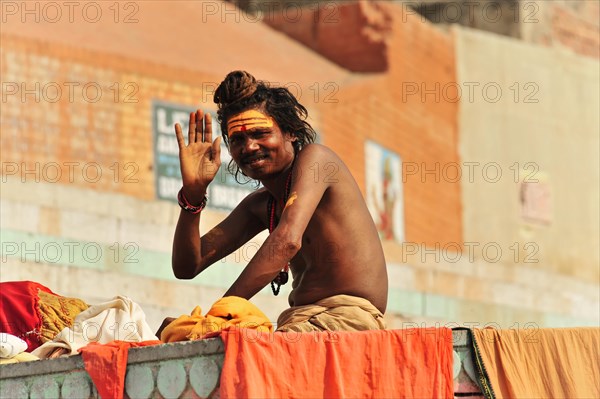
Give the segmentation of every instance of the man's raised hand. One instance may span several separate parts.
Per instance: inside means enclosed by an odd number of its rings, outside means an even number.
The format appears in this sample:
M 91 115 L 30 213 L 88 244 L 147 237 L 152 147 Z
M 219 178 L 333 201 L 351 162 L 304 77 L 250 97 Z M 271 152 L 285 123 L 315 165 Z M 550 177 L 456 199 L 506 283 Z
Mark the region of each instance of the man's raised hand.
M 212 138 L 212 122 L 211 115 L 207 112 L 203 117 L 203 113 L 200 109 L 195 112 L 190 113 L 189 127 L 188 132 L 188 143 L 186 146 L 181 127 L 178 123 L 174 126 L 179 148 L 179 153 L 181 173 L 183 181 L 183 188 L 184 194 L 188 201 L 193 205 L 199 205 L 206 194 L 207 187 L 214 178 L 221 164 L 220 153 L 220 147 L 221 137 L 217 137 L 213 143 Z

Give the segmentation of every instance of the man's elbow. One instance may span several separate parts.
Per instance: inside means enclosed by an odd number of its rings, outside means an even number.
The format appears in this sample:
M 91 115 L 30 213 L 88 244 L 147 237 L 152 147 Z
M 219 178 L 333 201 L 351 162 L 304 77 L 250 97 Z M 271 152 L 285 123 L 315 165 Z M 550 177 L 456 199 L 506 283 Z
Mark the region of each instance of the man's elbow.
M 174 264 L 173 263 L 172 268 L 174 275 L 177 279 L 184 280 L 189 280 L 194 278 L 194 277 L 199 273 L 194 270 L 190 270 L 187 268 L 178 267 Z
M 287 237 L 287 238 L 281 240 L 276 246 L 286 258 L 291 258 L 297 254 L 300 250 L 302 246 L 300 238 Z
M 266 246 L 270 260 L 277 260 L 278 263 L 283 258 L 289 260 L 295 256 L 300 250 L 302 245 L 302 241 L 301 237 L 286 229 L 278 228 L 270 235 L 264 245 Z
M 189 280 L 194 278 L 195 276 L 191 274 L 174 271 L 174 275 L 177 279 L 182 280 Z
M 286 246 L 286 250 L 293 256 L 297 254 L 300 250 L 302 245 L 301 244 L 301 240 L 295 240 L 287 242 Z

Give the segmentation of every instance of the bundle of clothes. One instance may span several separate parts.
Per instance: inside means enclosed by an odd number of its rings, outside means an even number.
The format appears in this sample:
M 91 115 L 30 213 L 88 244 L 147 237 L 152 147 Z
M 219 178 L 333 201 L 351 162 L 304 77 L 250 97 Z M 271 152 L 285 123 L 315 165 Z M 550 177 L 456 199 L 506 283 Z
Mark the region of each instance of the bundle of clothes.
M 162 334 L 163 340 L 159 340 L 147 323 L 142 308 L 128 297 L 118 296 L 97 305 L 89 305 L 80 299 L 61 296 L 39 283 L 28 281 L 0 282 L 0 365 L 81 354 L 86 369 L 96 387 L 101 398 L 107 399 L 122 398 L 129 348 L 161 344 L 169 342 L 192 340 L 213 336 L 222 330 L 233 326 L 270 333 L 274 330 L 271 323 L 261 311 L 247 300 L 237 297 L 221 298 L 204 317 L 200 307 L 196 307 L 189 316 L 184 314 L 169 324 Z
M 0 282 L 0 360 L 2 364 L 81 354 L 86 369 L 102 399 L 123 398 L 128 348 L 219 336 L 225 344 L 225 357 L 218 389 L 221 398 L 238 397 L 454 397 L 454 380 L 452 332 L 449 328 L 415 328 L 399 330 L 349 331 L 288 331 L 273 333 L 273 326 L 264 313 L 244 298 L 228 297 L 219 299 L 204 316 L 200 307 L 172 321 L 163 329 L 159 340 L 148 325 L 141 307 L 127 297 L 119 296 L 100 304 L 91 306 L 79 299 L 60 296 L 38 282 Z M 600 397 L 600 328 L 539 329 L 529 330 L 471 329 L 473 362 L 476 366 L 477 382 L 486 398 L 519 397 L 553 398 L 558 397 L 583 398 Z
M 273 325 L 261 310 L 245 299 L 237 297 L 220 298 L 204 316 L 201 307 L 194 308 L 191 313 L 173 320 L 163 329 L 159 341 L 146 322 L 144 314 L 138 305 L 126 297 L 120 296 L 102 304 L 90 306 L 80 299 L 60 296 L 40 284 L 32 282 L 0 283 L 0 324 L 3 332 L 14 337 L 6 354 L 15 360 L 14 352 L 24 351 L 33 358 L 45 358 L 81 354 L 86 369 L 102 399 L 123 398 L 128 348 L 218 336 L 225 342 L 225 360 L 218 389 L 221 397 L 286 397 L 351 396 L 388 397 L 392 396 L 419 397 L 451 397 L 453 392 L 451 329 L 418 329 L 407 335 L 401 330 L 387 330 L 352 332 L 314 331 L 310 332 L 292 331 L 273 333 Z
M 158 340 L 145 320 L 145 316 L 140 307 L 129 298 L 120 296 L 98 305 L 92 306 L 77 298 L 71 298 L 58 295 L 39 283 L 28 281 L 0 282 L 0 329 L 13 342 L 18 339 L 21 343 L 10 350 L 11 357 L 2 359 L 16 361 L 50 358 L 66 355 L 77 354 L 79 349 L 92 342 L 106 343 L 119 339 L 132 342 Z M 24 352 L 32 354 L 25 359 L 15 357 Z
M 2 339 L 1 363 L 10 363 L 78 354 L 80 349 L 91 343 L 106 344 L 113 341 L 133 342 L 160 341 L 146 321 L 145 315 L 141 307 L 129 298 L 124 296 L 118 296 L 108 301 L 95 305 L 89 305 L 80 299 L 67 297 L 56 294 L 42 284 L 30 281 L 0 282 L 0 330 L 3 334 Z M 194 309 L 190 315 L 182 315 L 167 326 L 162 335 L 162 343 L 199 339 L 232 326 L 255 329 L 267 332 L 273 332 L 272 323 L 258 308 L 245 299 L 237 297 L 228 297 L 218 300 L 204 317 L 199 306 Z

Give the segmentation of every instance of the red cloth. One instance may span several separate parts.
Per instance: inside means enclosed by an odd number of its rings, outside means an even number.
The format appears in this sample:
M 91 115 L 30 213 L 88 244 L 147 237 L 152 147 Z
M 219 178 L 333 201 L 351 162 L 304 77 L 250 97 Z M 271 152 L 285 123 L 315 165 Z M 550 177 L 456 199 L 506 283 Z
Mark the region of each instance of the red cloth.
M 0 332 L 5 332 L 23 339 L 28 345 L 27 352 L 31 352 L 42 344 L 39 336 L 42 325 L 42 320 L 39 313 L 38 302 L 39 298 L 38 293 L 39 290 L 56 295 L 50 289 L 38 283 L 29 281 L 17 281 L 15 282 L 6 282 L 0 283 Z
M 453 351 L 451 330 L 446 328 L 362 331 L 358 332 L 276 333 L 272 334 L 236 328 L 223 331 L 221 336 L 225 344 L 225 358 L 220 381 L 221 398 L 315 398 L 319 397 L 352 398 L 453 398 Z
M 129 348 L 162 344 L 162 342 L 157 340 L 152 341 L 134 342 L 114 341 L 104 344 L 93 342 L 78 350 L 82 356 L 85 368 L 95 385 L 101 399 L 112 399 L 123 398 L 126 371 Z

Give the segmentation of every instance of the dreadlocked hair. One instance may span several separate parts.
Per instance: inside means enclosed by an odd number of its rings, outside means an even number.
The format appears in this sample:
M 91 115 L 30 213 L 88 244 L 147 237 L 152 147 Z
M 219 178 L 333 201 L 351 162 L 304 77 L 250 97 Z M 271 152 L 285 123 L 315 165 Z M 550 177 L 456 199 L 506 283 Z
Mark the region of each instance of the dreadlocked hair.
M 316 132 L 306 120 L 308 113 L 305 107 L 299 103 L 292 93 L 285 87 L 271 87 L 268 82 L 256 80 L 252 75 L 245 71 L 233 71 L 228 74 L 216 90 L 214 96 L 214 102 L 218 105 L 217 117 L 225 144 L 229 149 L 229 140 L 227 128 L 227 122 L 233 116 L 241 112 L 251 109 L 257 109 L 272 117 L 277 123 L 283 133 L 290 133 L 297 140 L 293 143 L 296 154 L 306 145 L 315 142 Z M 236 180 L 241 183 L 238 179 L 240 173 L 245 176 L 232 159 L 228 166 L 228 171 L 233 174 Z

